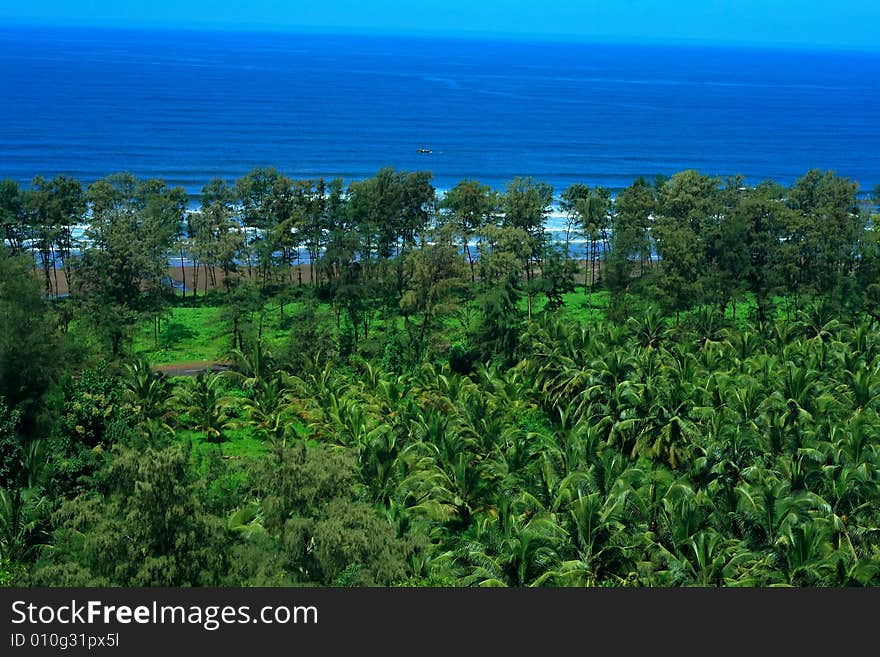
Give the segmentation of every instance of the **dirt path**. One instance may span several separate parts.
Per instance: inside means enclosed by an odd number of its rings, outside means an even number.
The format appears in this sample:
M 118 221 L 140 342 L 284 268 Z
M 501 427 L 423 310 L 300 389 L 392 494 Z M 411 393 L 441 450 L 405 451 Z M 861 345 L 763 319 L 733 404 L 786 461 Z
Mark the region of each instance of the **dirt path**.
M 169 376 L 182 376 L 195 377 L 199 374 L 205 372 L 221 372 L 229 369 L 230 363 L 226 361 L 195 361 L 191 362 L 187 362 L 153 366 L 154 371 L 162 372 Z

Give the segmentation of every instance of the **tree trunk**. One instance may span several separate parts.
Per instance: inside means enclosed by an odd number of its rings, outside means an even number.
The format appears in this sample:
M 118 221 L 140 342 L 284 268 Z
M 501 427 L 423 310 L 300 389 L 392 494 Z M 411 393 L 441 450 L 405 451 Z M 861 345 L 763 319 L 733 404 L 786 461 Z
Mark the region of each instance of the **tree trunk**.
M 72 290 L 69 260 L 70 262 L 70 255 L 68 250 L 67 257 L 63 260 L 62 264 L 65 281 L 68 289 L 68 293 L 70 294 Z
M 55 287 L 56 295 L 57 296 L 59 290 L 58 281 L 58 268 L 53 257 L 52 271 L 53 269 L 54 283 Z
M 199 279 L 199 266 L 198 262 L 194 260 L 192 268 L 193 274 L 193 290 L 192 288 L 193 296 L 194 301 L 197 299 L 197 295 Z
M 598 247 L 595 240 L 591 240 L 591 271 L 590 294 L 590 301 L 592 306 L 592 295 L 593 295 L 596 277 L 596 270 L 598 254 Z
M 41 251 L 42 266 L 44 273 L 46 288 L 48 297 L 54 296 L 52 284 L 50 270 L 49 272 L 50 261 L 48 253 L 45 251 Z
M 420 329 L 419 339 L 418 339 L 417 361 L 421 361 L 422 356 L 424 349 L 424 344 L 429 322 L 430 314 L 429 310 L 426 309 Z
M 182 296 L 185 303 L 186 297 L 186 274 L 184 260 L 184 253 L 182 247 L 179 252 L 180 256 L 180 263 L 182 283 Z
M 584 282 L 585 294 L 589 293 L 588 292 L 588 286 L 587 277 L 590 276 L 590 285 L 592 285 L 592 279 L 593 277 L 591 272 L 589 259 L 591 258 L 592 252 L 592 241 L 591 246 L 589 250 L 585 250 L 584 261 Z

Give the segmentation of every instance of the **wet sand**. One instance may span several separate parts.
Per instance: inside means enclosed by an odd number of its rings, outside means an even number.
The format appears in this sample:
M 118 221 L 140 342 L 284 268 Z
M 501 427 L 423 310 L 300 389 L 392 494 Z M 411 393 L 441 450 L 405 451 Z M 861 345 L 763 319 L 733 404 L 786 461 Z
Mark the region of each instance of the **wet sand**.
M 207 273 L 204 267 L 200 266 L 197 277 L 192 266 L 182 267 L 167 267 L 166 272 L 167 276 L 171 279 L 179 293 L 183 288 L 184 281 L 187 296 L 192 296 L 194 282 L 198 282 L 198 296 L 213 289 L 223 289 L 224 273 L 220 267 L 208 268 Z M 61 268 L 54 272 L 50 272 L 53 296 L 67 296 L 70 292 L 66 276 Z M 291 285 L 298 285 L 300 280 L 297 268 L 301 269 L 302 285 L 310 285 L 310 265 L 304 264 L 297 266 L 292 266 L 289 274 L 286 278 Z M 45 285 L 45 274 L 42 269 L 36 269 L 32 272 L 41 285 Z M 249 277 L 246 268 L 235 275 Z
M 221 268 L 217 267 L 205 269 L 202 265 L 198 267 L 198 274 L 195 273 L 195 268 L 190 266 L 180 267 L 171 267 L 166 268 L 166 274 L 174 283 L 179 294 L 184 288 L 184 282 L 187 296 L 193 296 L 193 284 L 198 283 L 197 295 L 216 289 L 223 289 L 224 273 Z M 310 285 L 311 265 L 307 264 L 291 266 L 286 279 L 290 285 L 299 285 L 301 280 L 303 285 Z M 59 269 L 55 272 L 50 272 L 52 284 L 52 291 L 54 296 L 68 296 L 69 288 L 63 270 Z M 578 270 L 575 281 L 579 284 L 584 284 L 585 260 L 577 260 Z M 32 272 L 41 284 L 45 284 L 45 275 L 42 269 L 36 269 Z M 601 274 L 604 264 L 601 260 L 597 260 L 595 270 L 598 278 Z M 235 275 L 248 277 L 248 268 L 242 268 Z M 590 268 L 590 264 L 586 262 L 586 268 Z M 541 271 L 536 267 L 535 272 Z

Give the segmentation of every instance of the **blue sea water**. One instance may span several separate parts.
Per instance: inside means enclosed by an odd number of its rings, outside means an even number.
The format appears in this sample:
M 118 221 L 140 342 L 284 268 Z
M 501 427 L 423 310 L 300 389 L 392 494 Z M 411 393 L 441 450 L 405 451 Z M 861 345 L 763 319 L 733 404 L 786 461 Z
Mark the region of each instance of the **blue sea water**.
M 645 46 L 253 33 L 0 27 L 0 175 L 26 183 L 35 175 L 69 174 L 87 182 L 116 171 L 160 177 L 195 194 L 214 175 L 234 179 L 256 166 L 274 165 L 294 178 L 342 176 L 346 181 L 365 178 L 387 164 L 403 170 L 430 169 L 440 190 L 468 177 L 501 188 L 515 175 L 530 175 L 554 185 L 557 193 L 575 181 L 619 189 L 640 175 L 670 174 L 689 167 L 717 175 L 742 174 L 752 183 L 769 178 L 788 184 L 814 166 L 857 179 L 865 190 L 880 182 L 880 54 L 669 46 Z

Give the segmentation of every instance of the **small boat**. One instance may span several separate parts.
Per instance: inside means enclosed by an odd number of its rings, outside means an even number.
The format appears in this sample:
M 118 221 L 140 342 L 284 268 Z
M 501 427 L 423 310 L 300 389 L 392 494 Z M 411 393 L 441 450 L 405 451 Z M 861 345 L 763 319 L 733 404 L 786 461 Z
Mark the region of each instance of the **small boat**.
M 432 149 L 428 148 L 419 148 L 418 147 L 417 152 L 421 154 L 430 154 L 432 153 Z

